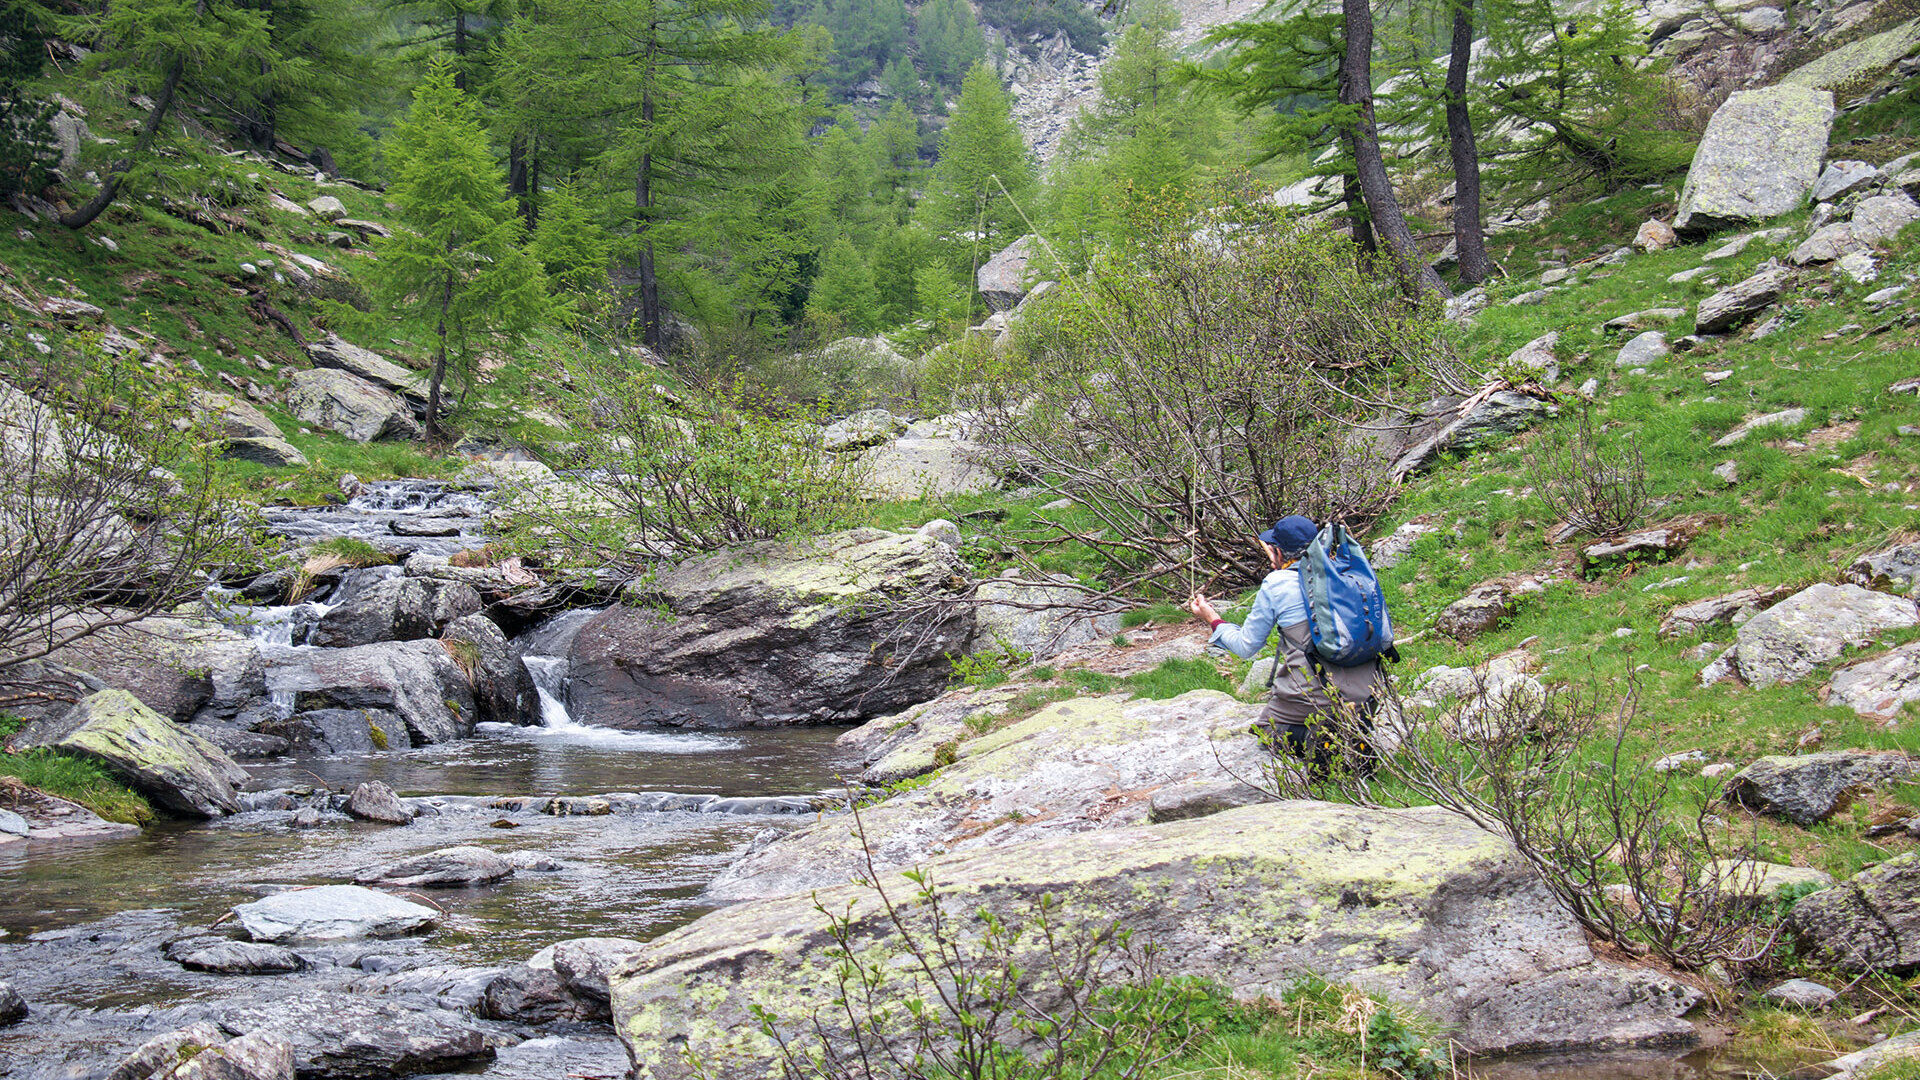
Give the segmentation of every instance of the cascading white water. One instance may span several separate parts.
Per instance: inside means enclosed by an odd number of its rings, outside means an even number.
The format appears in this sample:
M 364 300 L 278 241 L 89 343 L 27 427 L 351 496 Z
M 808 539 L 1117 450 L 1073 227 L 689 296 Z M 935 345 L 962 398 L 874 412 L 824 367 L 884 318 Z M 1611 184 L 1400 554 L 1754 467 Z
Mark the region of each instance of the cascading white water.
M 571 662 L 565 657 L 529 655 L 521 659 L 528 672 L 538 695 L 543 726 L 556 729 L 584 727 L 573 720 L 564 702 L 565 684 Z

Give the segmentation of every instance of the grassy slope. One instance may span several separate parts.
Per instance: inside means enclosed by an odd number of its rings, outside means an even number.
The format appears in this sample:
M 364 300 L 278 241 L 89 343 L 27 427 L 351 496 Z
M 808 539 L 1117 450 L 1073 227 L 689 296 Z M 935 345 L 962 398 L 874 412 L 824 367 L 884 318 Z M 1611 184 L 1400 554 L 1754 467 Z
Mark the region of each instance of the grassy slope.
M 134 824 L 146 824 L 155 818 L 154 810 L 144 797 L 118 781 L 97 763 L 41 749 L 15 753 L 0 752 L 0 807 L 6 804 L 6 778 L 86 806 L 106 820 Z M 20 722 L 16 718 L 0 715 L 0 743 L 20 728 Z

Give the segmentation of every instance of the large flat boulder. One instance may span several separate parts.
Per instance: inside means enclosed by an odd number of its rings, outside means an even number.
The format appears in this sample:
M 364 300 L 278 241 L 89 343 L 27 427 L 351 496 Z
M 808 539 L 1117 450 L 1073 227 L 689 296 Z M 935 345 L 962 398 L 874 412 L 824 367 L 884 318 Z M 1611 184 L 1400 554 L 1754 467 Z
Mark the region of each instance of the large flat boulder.
M 501 855 L 481 847 L 468 845 L 442 849 L 362 870 L 355 877 L 356 884 L 408 888 L 438 888 L 469 887 L 494 883 L 514 875 L 515 865 Z
M 1506 842 L 1436 808 L 1390 811 L 1314 802 L 1284 802 L 1231 810 L 1205 819 L 1057 834 L 997 848 L 953 852 L 923 864 L 961 941 L 976 941 L 977 908 L 1026 927 L 1042 894 L 1053 898 L 1055 925 L 1097 927 L 1115 923 L 1156 948 L 1160 973 L 1218 979 L 1240 997 L 1278 996 L 1308 973 L 1357 986 L 1419 1010 L 1445 1025 L 1464 1050 L 1476 1053 L 1680 1043 L 1694 1038 L 1682 1015 L 1701 995 L 1661 974 L 1597 961 L 1582 932 L 1529 866 Z M 763 1076 L 776 1060 L 749 1009 L 762 1005 L 796 1031 L 815 1020 L 836 1031 L 830 936 L 817 905 L 847 919 L 856 949 L 899 981 L 886 992 L 918 991 L 910 963 L 887 963 L 901 945 L 872 887 L 852 885 L 727 907 L 651 942 L 611 979 L 615 1026 L 643 1080 L 686 1077 L 688 1052 L 722 1077 Z M 917 886 L 883 874 L 883 884 L 916 934 L 926 934 L 928 905 L 910 901 Z M 1024 956 L 1035 973 L 1049 970 L 1039 957 Z
M 1417 414 L 1405 418 L 1404 426 L 1385 438 L 1383 445 L 1393 447 L 1391 473 L 1402 478 L 1421 472 L 1435 464 L 1443 453 L 1467 451 L 1501 442 L 1556 411 L 1550 400 L 1509 388 L 1465 399 L 1450 397 L 1438 399 L 1423 406 Z
M 190 403 L 195 417 L 218 434 L 229 439 L 284 439 L 284 434 L 274 422 L 252 404 L 231 395 L 197 388 L 191 392 Z
M 187 816 L 212 817 L 238 812 L 237 788 L 249 775 L 216 745 L 153 711 L 126 690 L 108 690 L 90 695 L 63 714 L 26 726 L 8 744 L 16 750 L 44 746 L 98 761 L 116 776 L 166 810 Z
M 380 643 L 349 648 L 296 650 L 271 657 L 265 679 L 270 693 L 292 695 L 296 712 L 333 709 L 380 710 L 399 716 L 407 731 L 409 744 L 416 746 L 445 742 L 469 736 L 477 719 L 471 683 L 440 642 L 433 640 Z
M 1895 720 L 1907 706 L 1920 701 L 1920 642 L 1912 642 L 1875 657 L 1852 664 L 1835 671 L 1824 695 L 1827 704 L 1848 706 L 1861 715 L 1884 720 Z
M 894 715 L 877 718 L 838 737 L 836 745 L 857 756 L 864 769 L 860 777 L 862 783 L 881 787 L 930 772 L 939 766 L 944 747 L 956 747 L 971 734 L 970 724 L 985 728 L 1006 712 L 1021 690 L 1009 686 L 985 687 L 962 686 Z
M 1730 658 L 1731 672 L 1751 686 L 1760 687 L 1800 681 L 1812 673 L 1817 666 L 1842 657 L 1848 649 L 1869 642 L 1879 633 L 1920 625 L 1920 610 L 1912 600 L 1871 591 L 1855 585 L 1814 584 L 1752 617 L 1740 627 Z
M 994 847 L 1059 833 L 1075 833 L 1147 822 L 1155 796 L 1177 789 L 1263 776 L 1268 757 L 1249 730 L 1261 708 L 1216 691 L 1194 691 L 1166 701 L 1133 701 L 1119 695 L 1059 702 L 1020 722 L 971 739 L 965 731 L 917 756 L 931 764 L 951 760 L 930 782 L 860 812 L 872 858 L 880 867 L 907 868 L 937 853 Z M 844 884 L 864 870 L 866 856 L 847 819 L 830 817 L 730 864 L 709 887 L 709 896 L 729 900 L 765 898 Z M 931 726 L 912 742 L 923 748 L 940 732 Z M 894 750 L 904 757 L 908 744 Z
M 305 423 L 333 430 L 355 441 L 364 443 L 382 439 L 414 439 L 420 436 L 421 430 L 409 405 L 398 395 L 347 372 L 335 369 L 317 368 L 295 372 L 287 397 L 288 408 Z
M 1778 81 L 1782 84 L 1807 87 L 1846 95 L 1843 100 L 1852 101 L 1874 88 L 1877 78 L 1886 74 L 1903 59 L 1920 51 L 1920 19 L 1912 19 L 1891 29 L 1830 51 L 1789 72 Z
M 1745 323 L 1778 301 L 1790 283 L 1790 270 L 1770 261 L 1752 275 L 1733 285 L 1718 291 L 1700 302 L 1695 314 L 1695 332 L 1699 334 L 1720 333 Z
M 426 930 L 436 924 L 440 915 L 434 909 L 358 885 L 329 885 L 274 894 L 233 908 L 233 915 L 251 941 L 275 943 L 329 941 L 398 937 Z
M 396 573 L 356 591 L 351 598 L 332 607 L 309 633 L 307 644 L 329 647 L 350 647 L 389 641 L 406 641 L 428 637 L 433 631 L 433 611 L 436 595 L 433 586 L 425 579 L 404 576 Z
M 1802 207 L 1820 174 L 1835 110 L 1831 92 L 1799 85 L 1777 85 L 1769 88 L 1735 92 L 1715 111 L 1697 149 L 1684 186 L 1674 226 L 1682 234 L 1697 234 L 1778 217 Z
M 982 582 L 975 593 L 977 625 L 975 650 L 998 650 L 1036 660 L 1048 659 L 1069 648 L 1109 639 L 1120 630 L 1120 614 L 1087 605 L 1089 594 L 1082 589 L 1023 578 L 1015 571 Z
M 642 603 L 611 606 L 582 628 L 572 643 L 568 707 L 582 722 L 626 728 L 655 724 L 704 728 L 730 728 L 864 720 L 937 695 L 950 677 L 949 655 L 963 652 L 974 634 L 971 608 L 957 600 L 967 585 L 964 568 L 953 548 L 924 535 L 857 529 L 805 541 L 752 543 L 688 561 L 647 583 L 635 596 Z

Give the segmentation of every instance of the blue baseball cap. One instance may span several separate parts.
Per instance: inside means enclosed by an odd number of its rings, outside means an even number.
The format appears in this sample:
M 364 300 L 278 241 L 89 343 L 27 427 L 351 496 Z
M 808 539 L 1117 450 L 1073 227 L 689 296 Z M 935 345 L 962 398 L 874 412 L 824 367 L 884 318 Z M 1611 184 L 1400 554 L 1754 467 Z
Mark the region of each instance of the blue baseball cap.
M 1258 535 L 1261 541 L 1278 549 L 1284 554 L 1296 554 L 1305 551 L 1318 534 L 1320 528 L 1311 520 L 1303 516 L 1293 515 L 1279 519 L 1271 528 Z

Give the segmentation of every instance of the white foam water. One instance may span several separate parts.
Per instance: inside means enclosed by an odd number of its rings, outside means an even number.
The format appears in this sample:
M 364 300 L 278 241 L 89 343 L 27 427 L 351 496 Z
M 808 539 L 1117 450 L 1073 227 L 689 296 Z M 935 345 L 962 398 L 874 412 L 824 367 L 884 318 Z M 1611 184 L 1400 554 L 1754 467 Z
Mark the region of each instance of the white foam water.
M 480 723 L 479 728 L 492 735 L 516 735 L 529 739 L 562 741 L 572 744 L 600 748 L 672 754 L 693 754 L 735 748 L 741 745 L 738 740 L 707 734 L 654 731 L 629 731 L 580 723 L 571 716 L 564 699 L 570 664 L 566 657 L 527 655 L 521 659 L 534 684 L 539 700 L 542 724 L 538 727 L 493 723 Z

